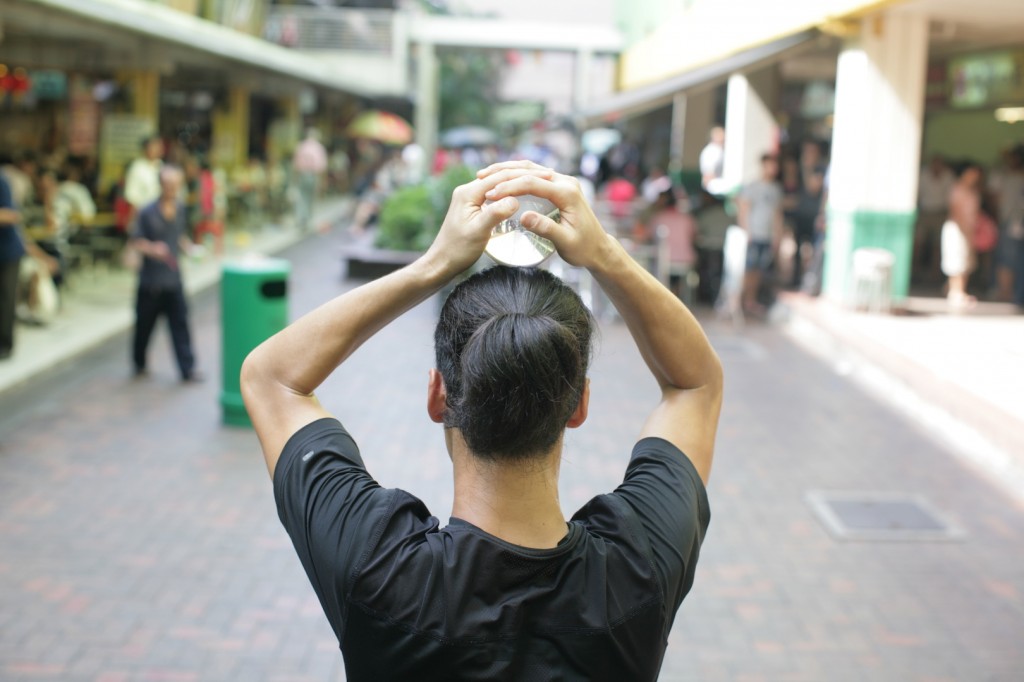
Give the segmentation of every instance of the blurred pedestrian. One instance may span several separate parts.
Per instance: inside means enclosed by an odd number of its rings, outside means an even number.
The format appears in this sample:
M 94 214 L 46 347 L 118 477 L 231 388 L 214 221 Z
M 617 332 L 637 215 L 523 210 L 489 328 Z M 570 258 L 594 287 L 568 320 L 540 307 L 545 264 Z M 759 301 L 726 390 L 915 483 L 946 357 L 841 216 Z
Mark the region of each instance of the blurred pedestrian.
M 645 202 L 649 204 L 655 204 L 664 190 L 664 181 L 667 177 L 663 167 L 655 165 L 649 171 L 642 181 L 640 188 L 640 193 Z
M 1000 231 L 998 244 L 996 248 L 996 289 L 998 298 L 1003 301 L 1009 301 L 1014 299 L 1015 280 L 1023 275 L 1016 270 L 1018 260 L 1018 252 L 1024 244 L 1024 146 L 1018 146 L 1006 151 L 1004 167 L 997 173 L 993 173 L 989 185 L 996 203 Z
M 418 144 L 414 142 L 403 147 L 401 153 L 403 162 L 406 169 L 406 177 L 409 185 L 416 185 L 422 182 L 425 177 L 425 159 L 422 147 Z
M 697 228 L 694 218 L 680 209 L 675 187 L 673 187 L 667 176 L 662 176 L 661 191 L 654 202 L 648 224 L 667 260 L 665 275 L 669 289 L 688 305 L 692 305 L 694 301 L 698 282 L 697 267 L 697 254 L 695 244 Z
M 184 172 L 176 166 L 166 166 L 159 171 L 160 194 L 157 200 L 142 209 L 137 218 L 131 237 L 131 246 L 143 255 L 138 281 L 136 304 L 136 322 L 133 339 L 132 354 L 135 376 L 140 377 L 147 375 L 147 352 L 151 334 L 160 316 L 166 316 L 181 380 L 185 382 L 201 381 L 204 377 L 196 371 L 181 271 L 180 254 L 190 249 L 187 207 L 180 199 L 184 180 Z
M 801 286 L 806 261 L 810 255 L 805 250 L 805 245 L 812 247 L 823 220 L 825 179 L 826 165 L 823 163 L 820 144 L 815 140 L 805 140 L 801 147 L 799 176 L 800 182 L 796 205 L 793 211 L 793 229 L 794 251 L 790 276 L 790 286 L 795 289 Z
M 315 128 L 311 127 L 306 130 L 305 138 L 298 145 L 293 156 L 293 171 L 292 180 L 297 191 L 296 212 L 296 223 L 299 229 L 305 232 L 312 230 L 314 204 L 318 191 L 323 185 L 328 165 L 327 151 L 320 141 L 320 132 Z
M 378 171 L 370 188 L 362 195 L 357 204 L 353 216 L 353 221 L 349 229 L 352 233 L 357 235 L 362 233 L 378 215 L 383 204 L 392 193 L 406 184 L 407 170 L 402 153 L 399 149 L 388 150 L 383 164 Z
M 268 211 L 272 221 L 276 223 L 286 211 L 287 203 L 289 168 L 274 152 L 268 152 L 265 171 L 266 175 L 267 197 Z
M 46 168 L 40 175 L 39 188 L 43 203 L 45 220 L 49 233 L 47 240 L 39 242 L 40 246 L 59 259 L 63 268 L 66 264 L 71 237 L 79 230 L 95 218 L 97 210 L 95 202 L 88 190 L 79 180 L 80 172 L 76 167 L 67 165 L 57 172 Z
M 783 192 L 777 180 L 778 162 L 774 155 L 767 153 L 761 156 L 761 174 L 759 179 L 743 187 L 738 198 L 738 224 L 747 234 L 747 251 L 742 300 L 744 312 L 758 316 L 765 314 L 765 306 L 760 302 L 762 282 L 771 274 L 782 235 L 783 217 Z
M 83 181 L 83 169 L 79 162 L 69 160 L 57 173 L 58 184 L 56 198 L 61 207 L 62 211 L 66 212 L 69 220 L 87 224 L 95 218 L 97 211 L 96 203 L 91 192 Z
M 638 195 L 637 189 L 629 168 L 619 173 L 615 173 L 603 188 L 604 199 L 608 204 L 612 216 L 620 220 L 626 220 L 634 217 L 634 202 Z
M 940 238 L 942 226 L 947 218 L 949 197 L 956 179 L 954 174 L 940 154 L 933 154 L 920 175 L 918 193 L 918 215 L 915 227 L 914 242 L 914 264 L 918 270 L 918 279 L 924 282 L 933 282 L 941 279 L 940 256 Z
M 690 589 L 709 516 L 706 491 L 722 397 L 722 367 L 697 321 L 681 302 L 638 265 L 597 220 L 573 179 L 519 160 L 487 168 L 474 181 L 457 188 L 435 242 L 416 263 L 327 303 L 259 346 L 242 365 L 242 391 L 273 481 L 279 514 L 340 643 L 350 680 L 491 679 L 656 680 L 675 614 Z M 353 437 L 316 398 L 313 392 L 368 339 L 459 276 L 480 258 L 493 227 L 516 210 L 517 202 L 504 197 L 530 193 L 550 200 L 561 210 L 561 224 L 529 211 L 522 220 L 526 228 L 553 241 L 563 260 L 593 273 L 622 315 L 659 388 L 660 401 L 643 423 L 623 481 L 613 492 L 593 498 L 567 522 L 558 500 L 558 477 L 566 428 L 581 427 L 587 416 L 591 388 L 587 376 L 595 321 L 573 290 L 544 270 L 497 266 L 464 280 L 447 298 L 434 334 L 438 368 L 429 370 L 427 412 L 443 429 L 456 483 L 450 523 L 443 529 L 421 501 L 406 491 L 383 488 L 371 477 Z
M 957 179 L 950 192 L 948 217 L 942 228 L 941 239 L 941 269 L 948 279 L 947 301 L 951 309 L 958 310 L 972 306 L 975 302 L 974 297 L 967 294 L 968 277 L 975 267 L 975 255 L 972 243 L 975 226 L 981 214 L 981 168 L 972 162 L 963 162 L 958 170 Z
M 702 150 L 699 157 L 699 167 L 701 174 L 701 186 L 712 194 L 722 194 L 726 188 L 723 186 L 725 130 L 723 126 L 714 126 L 709 133 L 709 142 Z
M 696 243 L 698 252 L 699 274 L 699 299 L 709 302 L 715 302 L 718 298 L 723 276 L 725 239 L 727 231 L 735 222 L 727 210 L 723 198 L 709 193 L 702 189 L 694 204 L 693 215 L 697 223 L 697 232 Z
M 223 254 L 224 211 L 224 190 L 217 181 L 216 176 L 210 165 L 208 159 L 203 158 L 198 161 L 199 169 L 196 181 L 196 194 L 193 230 L 193 237 L 196 243 L 203 244 L 208 235 L 214 242 L 214 253 L 219 256 Z
M 21 210 L 35 202 L 35 185 L 38 169 L 38 162 L 36 154 L 28 149 L 17 154 L 13 160 L 7 158 L 4 163 L 0 163 L 0 174 L 4 175 L 7 181 L 14 204 Z
M 25 249 L 19 233 L 19 224 L 21 217 L 14 200 L 10 185 L 4 173 L 0 173 L 0 360 L 8 359 L 12 354 L 14 347 L 14 329 L 16 317 L 17 292 L 20 262 L 25 253 Z
M 160 170 L 163 164 L 164 146 L 162 139 L 157 136 L 151 136 L 144 139 L 141 143 L 141 155 L 130 163 L 126 172 L 123 194 L 125 199 L 131 206 L 133 210 L 133 219 L 143 209 L 159 198 L 161 193 Z

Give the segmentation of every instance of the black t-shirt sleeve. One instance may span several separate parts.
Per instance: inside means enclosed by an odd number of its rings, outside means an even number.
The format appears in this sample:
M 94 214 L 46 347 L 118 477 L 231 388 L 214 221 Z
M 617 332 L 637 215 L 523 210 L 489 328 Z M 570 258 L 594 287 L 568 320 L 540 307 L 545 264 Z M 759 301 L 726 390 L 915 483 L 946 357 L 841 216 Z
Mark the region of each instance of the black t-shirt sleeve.
M 649 542 L 651 560 L 662 584 L 668 607 L 676 610 L 691 587 L 700 548 L 710 520 L 709 504 L 703 483 L 689 459 L 675 446 L 660 438 L 646 438 L 635 444 L 624 480 L 613 494 L 626 502 L 636 514 Z
M 336 419 L 325 418 L 309 424 L 294 434 L 286 445 L 276 466 L 273 485 L 279 516 L 290 537 L 325 612 L 340 641 L 343 636 L 347 600 L 354 577 L 375 542 L 374 533 L 387 511 L 393 492 L 380 487 L 365 470 L 357 445 Z

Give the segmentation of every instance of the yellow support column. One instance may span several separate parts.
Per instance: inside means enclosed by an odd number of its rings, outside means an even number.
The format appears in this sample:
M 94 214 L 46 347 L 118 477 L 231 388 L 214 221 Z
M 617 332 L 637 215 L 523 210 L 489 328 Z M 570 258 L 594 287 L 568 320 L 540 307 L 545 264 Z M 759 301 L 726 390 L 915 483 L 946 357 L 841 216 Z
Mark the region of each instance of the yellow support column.
M 214 163 L 229 172 L 247 162 L 250 118 L 250 91 L 247 87 L 233 86 L 229 89 L 226 109 L 213 113 L 213 147 L 212 152 Z
M 132 111 L 134 115 L 149 121 L 154 132 L 159 131 L 159 93 L 160 75 L 158 71 L 151 70 L 143 71 L 126 71 L 121 74 L 121 80 L 127 84 L 131 93 Z
M 232 165 L 238 166 L 246 164 L 248 160 L 248 150 L 250 126 L 250 89 L 242 86 L 232 86 L 229 91 L 229 110 L 233 123 L 232 127 L 236 132 L 235 154 Z

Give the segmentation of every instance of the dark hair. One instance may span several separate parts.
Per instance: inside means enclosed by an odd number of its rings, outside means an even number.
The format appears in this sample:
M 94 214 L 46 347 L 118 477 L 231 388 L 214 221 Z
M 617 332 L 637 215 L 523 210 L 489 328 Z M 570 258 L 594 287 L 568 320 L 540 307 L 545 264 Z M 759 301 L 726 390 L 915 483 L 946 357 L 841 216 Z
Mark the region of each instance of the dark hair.
M 953 168 L 955 176 L 958 178 L 962 177 L 965 173 L 971 170 L 976 170 L 981 172 L 982 168 L 980 164 L 970 159 L 963 159 L 956 163 Z
M 447 397 L 444 421 L 446 427 L 459 429 L 473 454 L 487 460 L 520 460 L 545 453 L 558 441 L 583 394 L 592 347 L 593 317 L 576 293 L 555 276 L 543 270 L 497 266 L 476 274 L 459 284 L 445 301 L 435 332 L 436 365 L 444 381 Z

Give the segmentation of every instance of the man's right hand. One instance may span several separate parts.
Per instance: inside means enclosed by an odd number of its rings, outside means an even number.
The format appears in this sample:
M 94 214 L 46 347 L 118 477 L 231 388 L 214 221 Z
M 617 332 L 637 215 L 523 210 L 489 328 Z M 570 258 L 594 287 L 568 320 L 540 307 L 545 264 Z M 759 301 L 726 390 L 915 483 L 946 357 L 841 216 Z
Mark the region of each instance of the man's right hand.
M 166 263 L 170 263 L 172 259 L 172 254 L 170 248 L 165 242 L 159 241 L 150 242 L 150 256 Z
M 165 242 L 159 241 L 152 241 L 144 239 L 136 239 L 133 243 L 134 248 L 143 255 L 148 258 L 169 264 L 173 264 L 174 258 L 169 246 Z

